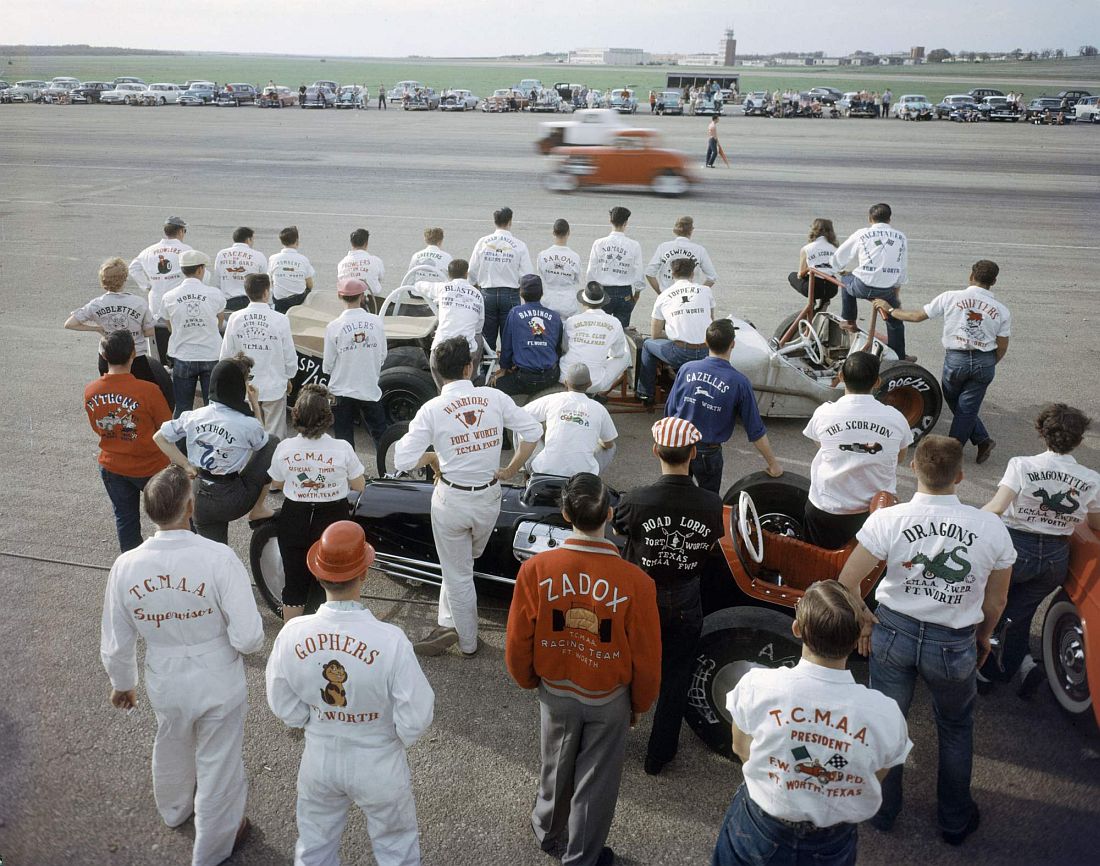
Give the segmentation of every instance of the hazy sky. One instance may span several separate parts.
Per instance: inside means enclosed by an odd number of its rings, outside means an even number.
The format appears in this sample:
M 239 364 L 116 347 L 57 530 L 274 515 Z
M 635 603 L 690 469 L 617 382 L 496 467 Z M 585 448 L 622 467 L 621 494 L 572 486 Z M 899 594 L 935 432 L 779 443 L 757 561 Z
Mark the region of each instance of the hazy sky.
M 284 0 L 188 0 L 174 4 L 125 0 L 15 0 L 3 16 L 0 42 L 34 44 L 82 43 L 143 48 L 365 56 L 476 56 L 568 50 L 579 47 L 636 47 L 655 52 L 715 52 L 725 26 L 734 25 L 740 53 L 823 50 L 828 54 L 845 54 L 858 49 L 882 52 L 905 50 L 914 45 L 978 50 L 1063 48 L 1074 54 L 1080 44 L 1100 42 L 1100 0 L 972 0 L 736 0 L 659 0 L 594 3 L 590 0 L 330 0 L 314 4 Z

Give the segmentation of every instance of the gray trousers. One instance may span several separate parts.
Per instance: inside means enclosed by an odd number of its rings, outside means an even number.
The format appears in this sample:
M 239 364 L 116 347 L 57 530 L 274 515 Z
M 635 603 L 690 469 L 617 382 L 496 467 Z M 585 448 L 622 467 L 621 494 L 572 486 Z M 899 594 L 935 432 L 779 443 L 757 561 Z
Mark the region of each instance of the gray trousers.
M 261 490 L 271 481 L 268 471 L 278 439 L 269 435 L 267 444 L 254 453 L 240 473 L 230 477 L 212 477 L 201 475 L 194 481 L 195 505 L 193 520 L 197 534 L 224 544 L 228 544 L 228 524 L 250 512 L 259 497 Z
M 539 692 L 541 723 L 541 768 L 539 788 L 531 819 L 536 838 L 546 847 L 566 841 L 563 866 L 594 866 L 605 844 L 614 815 L 620 784 L 630 720 L 630 693 L 626 690 L 607 704 L 596 706 L 553 694 L 541 686 Z

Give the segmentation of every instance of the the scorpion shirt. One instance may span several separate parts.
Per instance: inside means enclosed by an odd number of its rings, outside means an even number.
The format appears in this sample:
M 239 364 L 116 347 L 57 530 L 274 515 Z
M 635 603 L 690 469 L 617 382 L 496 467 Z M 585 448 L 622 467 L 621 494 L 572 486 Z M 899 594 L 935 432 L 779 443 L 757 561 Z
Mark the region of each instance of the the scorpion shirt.
M 1002 519 L 1009 528 L 1044 535 L 1070 535 L 1079 523 L 1085 520 L 1088 513 L 1100 513 L 1100 474 L 1080 464 L 1069 454 L 1059 454 L 1049 450 L 1039 455 L 1015 457 L 1010 460 L 1000 484 L 1016 492 L 1016 497 L 1004 513 Z

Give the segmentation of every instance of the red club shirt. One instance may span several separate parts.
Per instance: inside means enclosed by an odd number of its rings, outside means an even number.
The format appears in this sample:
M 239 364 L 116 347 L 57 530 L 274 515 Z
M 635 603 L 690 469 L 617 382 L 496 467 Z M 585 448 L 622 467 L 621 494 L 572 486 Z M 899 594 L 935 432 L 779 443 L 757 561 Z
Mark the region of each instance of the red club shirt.
M 84 393 L 84 404 L 91 427 L 100 438 L 100 451 L 99 462 L 104 468 L 119 475 L 139 478 L 152 476 L 167 466 L 169 461 L 153 441 L 152 437 L 162 424 L 171 419 L 171 412 L 163 395 L 157 386 L 128 374 L 114 374 L 108 373 L 88 385 Z

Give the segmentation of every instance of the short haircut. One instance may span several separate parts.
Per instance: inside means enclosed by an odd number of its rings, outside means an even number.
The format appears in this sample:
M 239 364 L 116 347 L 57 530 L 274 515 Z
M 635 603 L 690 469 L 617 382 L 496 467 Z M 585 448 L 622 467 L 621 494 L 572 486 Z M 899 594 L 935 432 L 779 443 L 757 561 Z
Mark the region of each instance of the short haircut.
M 336 582 L 323 580 L 319 578 L 315 578 L 322 589 L 326 590 L 329 592 L 338 594 L 347 591 L 351 586 L 355 585 L 355 581 L 344 581 Z
M 438 227 L 431 227 L 424 230 L 424 239 L 427 244 L 437 246 L 441 244 L 444 238 L 444 232 L 442 228 Z
M 892 211 L 889 205 L 885 203 L 879 203 L 871 206 L 869 210 L 869 217 L 876 223 L 889 223 L 892 217 Z
M 279 236 L 280 242 L 285 246 L 290 246 L 299 242 L 299 232 L 297 226 L 289 226 L 280 231 Z
M 168 238 L 176 238 L 186 231 L 186 227 L 173 224 L 165 224 L 163 228 L 164 236 Z
M 610 504 L 610 494 L 605 484 L 598 476 L 591 473 L 584 472 L 573 475 L 562 488 L 561 498 L 562 511 L 574 528 L 587 533 L 600 529 L 607 521 Z
M 520 287 L 519 292 L 521 299 L 532 302 L 536 302 L 542 299 L 544 295 L 544 288 L 541 279 L 539 280 L 530 280 L 527 284 Z
M 736 335 L 736 328 L 729 319 L 723 318 L 712 321 L 705 331 L 705 341 L 709 350 L 720 355 L 726 353 L 734 343 Z
M 145 511 L 150 520 L 158 526 L 168 525 L 180 518 L 183 514 L 187 503 L 193 495 L 191 479 L 182 467 L 172 464 L 155 475 L 148 481 L 143 491 L 143 498 Z
M 617 206 L 610 209 L 609 215 L 611 224 L 616 227 L 625 225 L 629 220 L 631 215 L 631 211 L 625 207 Z
M 842 376 L 846 390 L 859 394 L 867 394 L 871 392 L 880 375 L 880 359 L 872 353 L 860 351 L 850 353 L 842 366 Z
M 689 216 L 682 216 L 675 222 L 673 229 L 675 234 L 681 236 L 689 236 L 693 233 L 694 227 L 693 217 Z
M 125 284 L 128 277 L 128 267 L 125 261 L 118 257 L 113 257 L 104 261 L 101 265 L 98 272 L 99 281 L 102 288 L 109 292 L 119 291 Z
M 1036 419 L 1035 427 L 1049 448 L 1056 453 L 1067 454 L 1073 451 L 1081 442 L 1091 423 L 1091 419 L 1082 411 L 1063 403 L 1052 403 L 1044 406 Z
M 559 218 L 553 223 L 552 232 L 555 237 L 563 237 L 569 235 L 571 230 L 569 224 L 566 219 Z
M 693 445 L 688 445 L 675 447 L 662 445 L 655 445 L 658 458 L 668 464 L 674 466 L 681 466 L 689 462 L 692 455 Z
M 369 240 L 369 231 L 359 227 L 350 234 L 350 242 L 353 248 L 360 248 L 366 246 Z
M 189 277 L 196 276 L 200 269 L 206 266 L 202 264 L 197 265 L 181 267 L 181 271 L 184 276 Z
M 972 267 L 971 274 L 975 281 L 981 285 L 987 287 L 994 285 L 999 274 L 999 267 L 994 261 L 982 259 L 976 262 Z
M 244 282 L 245 295 L 252 301 L 261 301 L 266 293 L 271 287 L 271 281 L 269 276 L 264 273 L 254 273 L 246 276 Z
M 469 265 L 467 260 L 455 258 L 450 261 L 447 270 L 448 275 L 451 279 L 464 278 L 468 275 Z
M 334 419 L 330 401 L 330 392 L 325 386 L 317 383 L 309 383 L 301 388 L 295 402 L 292 413 L 293 426 L 305 437 L 311 439 L 317 439 L 332 426 Z
M 811 584 L 799 600 L 794 614 L 800 629 L 802 639 L 807 648 L 820 657 L 831 659 L 844 659 L 853 651 L 860 635 L 861 627 L 856 606 L 849 591 L 836 580 L 821 580 Z
M 457 381 L 463 379 L 466 366 L 471 362 L 471 354 L 469 344 L 465 336 L 457 336 L 441 341 L 433 351 L 433 358 L 438 372 L 442 378 L 448 381 Z
M 109 333 L 100 340 L 100 354 L 109 365 L 119 366 L 128 362 L 135 352 L 135 342 L 129 330 L 123 329 Z
M 917 446 L 914 458 L 914 468 L 919 480 L 934 490 L 943 490 L 953 485 L 962 465 L 962 444 L 956 438 L 940 435 L 927 435 Z
M 495 211 L 493 215 L 494 222 L 497 227 L 504 227 L 510 224 L 513 218 L 513 212 L 511 208 L 507 207 L 503 207 Z
M 242 226 L 236 229 L 233 233 L 232 238 L 235 243 L 245 243 L 254 237 L 254 232 L 252 228 Z
M 673 259 L 670 263 L 670 269 L 673 277 L 682 278 L 690 278 L 695 271 L 696 263 L 695 259 L 691 257 Z

